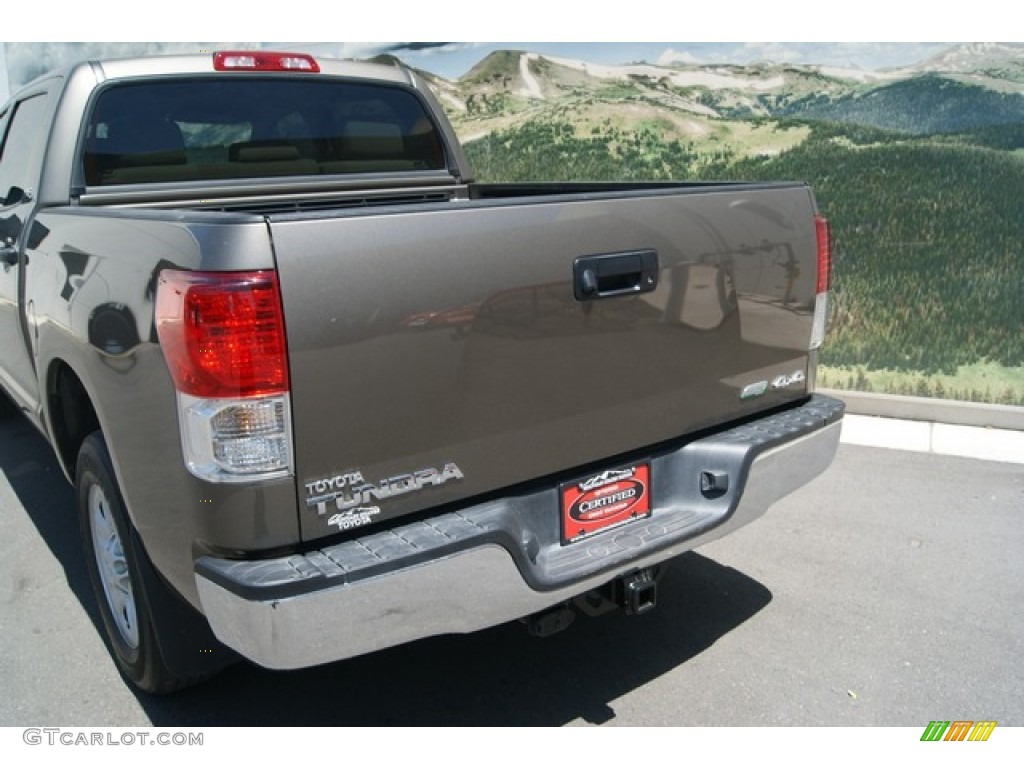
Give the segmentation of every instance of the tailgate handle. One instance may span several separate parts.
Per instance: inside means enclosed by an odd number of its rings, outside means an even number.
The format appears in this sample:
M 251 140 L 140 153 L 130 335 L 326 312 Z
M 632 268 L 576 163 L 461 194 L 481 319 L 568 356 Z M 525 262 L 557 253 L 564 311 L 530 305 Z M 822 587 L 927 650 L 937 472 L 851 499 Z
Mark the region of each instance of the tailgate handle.
M 583 256 L 576 259 L 573 266 L 573 276 L 574 296 L 579 301 L 587 301 L 603 298 L 654 291 L 657 285 L 659 271 L 657 251 L 652 250 L 635 251 Z

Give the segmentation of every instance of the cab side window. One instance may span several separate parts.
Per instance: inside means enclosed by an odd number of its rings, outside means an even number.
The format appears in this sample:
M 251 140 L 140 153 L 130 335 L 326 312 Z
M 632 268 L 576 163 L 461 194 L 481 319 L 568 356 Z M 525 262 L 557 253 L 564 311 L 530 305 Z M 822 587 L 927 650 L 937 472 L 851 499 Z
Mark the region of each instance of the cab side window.
M 42 156 L 47 134 L 45 130 L 48 97 L 45 93 L 27 98 L 14 106 L 0 152 L 0 206 L 14 204 L 20 201 L 15 194 L 17 190 L 35 192 L 41 173 Z

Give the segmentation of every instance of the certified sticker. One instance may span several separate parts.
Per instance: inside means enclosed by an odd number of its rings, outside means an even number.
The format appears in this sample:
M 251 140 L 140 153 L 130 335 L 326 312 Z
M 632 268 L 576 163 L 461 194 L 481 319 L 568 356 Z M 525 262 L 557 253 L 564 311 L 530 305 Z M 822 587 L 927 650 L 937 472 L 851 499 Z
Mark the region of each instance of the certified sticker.
M 651 512 L 650 493 L 650 467 L 645 463 L 625 468 L 610 470 L 584 480 L 563 485 L 561 490 L 562 543 L 566 544 L 581 540 L 602 531 L 625 524 L 633 520 L 650 516 Z

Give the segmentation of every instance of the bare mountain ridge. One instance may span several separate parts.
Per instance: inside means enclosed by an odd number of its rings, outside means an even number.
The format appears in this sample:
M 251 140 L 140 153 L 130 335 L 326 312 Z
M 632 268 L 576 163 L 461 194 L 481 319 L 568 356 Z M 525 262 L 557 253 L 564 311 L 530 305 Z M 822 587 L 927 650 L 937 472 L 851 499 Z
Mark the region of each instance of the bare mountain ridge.
M 1024 82 L 1024 43 L 968 43 L 956 46 L 926 60 L 914 68 L 920 72 L 926 72 L 960 74 L 981 74 L 1002 73 L 1018 82 Z
M 714 133 L 714 121 L 800 118 L 842 121 L 920 133 L 961 130 L 965 127 L 1005 124 L 1024 119 L 1024 44 L 961 44 L 914 66 L 884 71 L 869 71 L 827 66 L 760 63 L 742 65 L 648 64 L 605 65 L 519 50 L 498 50 L 487 55 L 461 78 L 450 80 L 420 71 L 448 110 L 460 133 L 469 140 L 533 119 L 559 119 L 568 113 L 579 126 L 608 120 L 628 128 L 649 121 L 664 123 L 671 138 Z M 915 116 L 911 120 L 888 116 L 904 112 Z M 943 87 L 947 81 L 963 87 Z
M 522 60 L 527 57 L 532 75 L 550 80 L 552 86 L 584 86 L 612 80 L 626 80 L 632 78 L 667 79 L 681 86 L 703 86 L 713 90 L 748 88 L 756 90 L 773 90 L 785 88 L 792 79 L 823 78 L 847 84 L 875 84 L 911 78 L 925 73 L 959 75 L 1003 73 L 1013 81 L 1024 83 L 1024 59 L 1024 43 L 965 43 L 953 47 L 916 65 L 889 70 L 868 70 L 822 65 L 803 65 L 767 62 L 739 65 L 712 65 L 677 63 L 667 66 L 641 62 L 619 65 L 605 65 L 519 50 L 498 50 L 487 55 L 459 79 L 447 82 L 459 87 L 499 86 L 521 88 L 523 84 Z

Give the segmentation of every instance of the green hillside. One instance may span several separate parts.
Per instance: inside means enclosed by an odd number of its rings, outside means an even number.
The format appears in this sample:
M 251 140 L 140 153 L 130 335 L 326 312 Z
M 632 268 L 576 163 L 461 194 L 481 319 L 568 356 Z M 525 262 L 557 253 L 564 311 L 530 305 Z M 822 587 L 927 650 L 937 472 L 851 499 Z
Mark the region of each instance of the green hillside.
M 465 75 L 461 78 L 462 82 L 469 85 L 485 83 L 499 83 L 506 82 L 518 73 L 519 61 L 523 51 L 515 50 L 499 50 L 491 53 L 479 62 Z
M 861 124 L 916 134 L 943 133 L 968 130 L 982 126 L 1024 123 L 1024 96 L 1019 91 L 1001 92 L 938 75 L 925 75 L 872 89 L 865 93 L 833 100 L 818 97 L 807 103 L 795 102 L 781 105 L 774 113 L 838 122 Z
M 665 139 L 662 132 L 654 127 L 642 127 L 632 130 L 605 125 L 594 127 L 589 135 L 578 136 L 575 127 L 567 121 L 538 121 L 528 122 L 468 143 L 466 150 L 478 180 L 498 182 L 537 181 L 555 181 L 663 180 L 688 177 L 702 156 L 691 143 Z
M 954 373 L 959 366 L 986 360 L 1009 367 L 1024 366 L 1024 274 L 1020 255 L 1024 240 L 1024 159 L 991 148 L 929 140 L 912 140 L 895 135 L 836 126 L 817 126 L 809 141 L 773 159 L 739 161 L 719 170 L 722 176 L 749 179 L 795 178 L 812 182 L 820 205 L 833 224 L 836 311 L 823 361 L 833 364 L 895 370 Z

